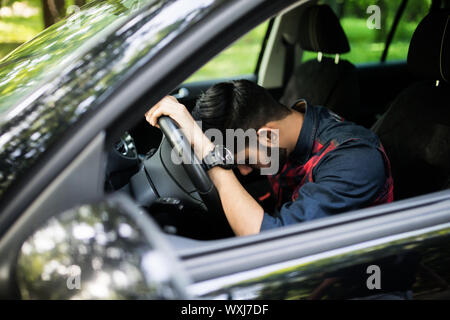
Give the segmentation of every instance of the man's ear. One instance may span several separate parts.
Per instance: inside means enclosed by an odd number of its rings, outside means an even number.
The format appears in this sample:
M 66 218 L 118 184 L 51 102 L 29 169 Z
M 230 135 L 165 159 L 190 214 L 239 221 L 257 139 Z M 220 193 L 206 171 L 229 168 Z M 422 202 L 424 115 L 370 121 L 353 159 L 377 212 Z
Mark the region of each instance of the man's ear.
M 277 145 L 279 142 L 279 134 L 278 129 L 274 129 L 266 126 L 264 126 L 257 130 L 258 138 L 263 142 L 268 144 L 269 145 Z

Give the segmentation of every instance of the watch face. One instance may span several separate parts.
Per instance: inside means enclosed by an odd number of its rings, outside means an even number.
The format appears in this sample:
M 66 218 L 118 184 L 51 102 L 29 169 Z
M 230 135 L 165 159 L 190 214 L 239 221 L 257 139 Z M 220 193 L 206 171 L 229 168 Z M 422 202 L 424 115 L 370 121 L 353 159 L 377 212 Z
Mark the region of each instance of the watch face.
M 218 151 L 218 152 L 220 155 L 221 160 L 225 163 L 230 164 L 234 162 L 234 158 L 230 150 L 223 146 L 219 146 Z
M 215 162 L 220 166 L 224 168 L 231 168 L 234 164 L 234 157 L 230 150 L 225 147 L 226 146 L 220 145 L 216 145 L 214 151 Z

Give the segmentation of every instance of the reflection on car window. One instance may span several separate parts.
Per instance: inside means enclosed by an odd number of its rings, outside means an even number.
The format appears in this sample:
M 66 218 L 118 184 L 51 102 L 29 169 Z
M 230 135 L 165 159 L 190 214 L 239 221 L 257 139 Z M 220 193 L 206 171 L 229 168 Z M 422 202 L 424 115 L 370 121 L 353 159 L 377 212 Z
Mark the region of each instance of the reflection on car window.
M 190 82 L 233 77 L 244 75 L 252 74 L 254 73 L 263 41 L 265 35 L 268 27 L 268 21 L 261 24 L 249 32 L 215 57 L 190 77 L 186 82 Z
M 334 0 L 326 0 L 319 3 L 325 3 L 331 6 L 340 19 L 341 24 L 348 38 L 351 48 L 350 52 L 342 55 L 342 58 L 347 60 L 355 64 L 380 61 L 385 45 L 386 40 L 401 1 L 381 0 L 375 2 L 372 0 L 348 0 L 344 1 Z M 415 29 L 419 22 L 426 14 L 431 4 L 431 0 L 415 0 L 408 2 L 404 12 L 396 30 L 394 38 L 390 45 L 387 60 L 406 60 L 410 40 Z M 367 13 L 367 8 L 374 4 L 378 6 L 380 10 L 379 28 L 368 28 L 368 20 L 374 12 Z M 303 56 L 304 61 L 317 57 L 317 53 L 305 52 Z

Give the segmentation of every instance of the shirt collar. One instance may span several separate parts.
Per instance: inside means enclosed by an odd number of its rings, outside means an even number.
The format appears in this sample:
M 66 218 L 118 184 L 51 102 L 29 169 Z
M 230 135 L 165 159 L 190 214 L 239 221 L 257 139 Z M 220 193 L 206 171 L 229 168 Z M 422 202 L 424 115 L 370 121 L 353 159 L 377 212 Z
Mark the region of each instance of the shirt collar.
M 317 130 L 317 120 L 312 106 L 308 105 L 307 101 L 303 99 L 299 99 L 293 104 L 292 109 L 296 110 L 300 112 L 304 113 L 304 118 L 302 127 L 295 147 L 290 157 L 299 162 L 303 165 L 309 159 L 314 142 Z

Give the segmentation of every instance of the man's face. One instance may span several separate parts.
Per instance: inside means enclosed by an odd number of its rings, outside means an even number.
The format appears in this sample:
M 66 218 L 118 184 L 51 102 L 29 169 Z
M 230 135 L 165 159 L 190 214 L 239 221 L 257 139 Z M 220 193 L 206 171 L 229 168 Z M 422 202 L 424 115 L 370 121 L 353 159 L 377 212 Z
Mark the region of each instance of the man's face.
M 275 128 L 271 128 L 267 126 L 263 126 L 263 127 L 255 131 L 254 139 L 249 139 L 247 143 L 242 144 L 243 139 L 235 150 L 235 159 L 238 169 L 242 175 L 247 175 L 255 169 L 260 170 L 261 175 L 274 175 L 278 174 L 286 162 L 288 157 L 287 149 L 280 145 L 279 129 Z M 249 134 L 250 129 L 245 132 Z
M 286 162 L 288 157 L 286 148 L 274 147 L 260 148 L 250 147 L 246 147 L 244 151 L 238 152 L 235 156 L 237 163 L 237 167 L 240 173 L 245 176 L 251 173 L 255 169 L 263 170 L 261 171 L 268 170 L 272 176 L 278 174 L 283 167 Z

